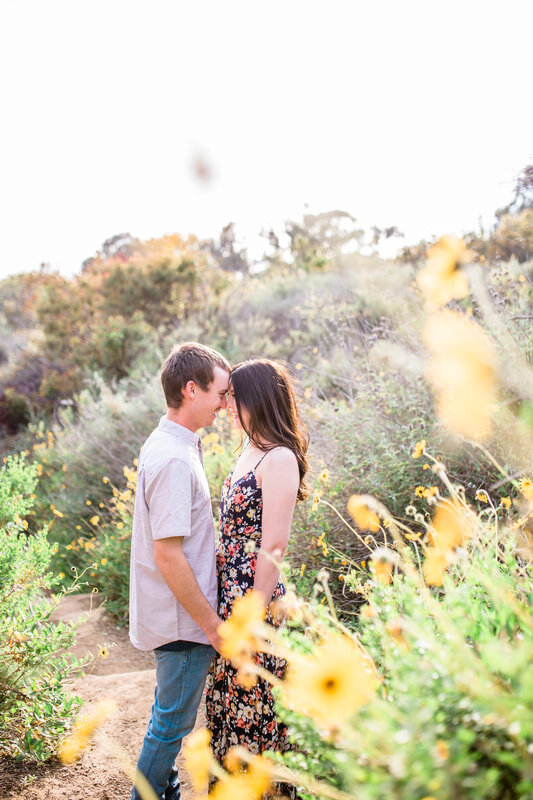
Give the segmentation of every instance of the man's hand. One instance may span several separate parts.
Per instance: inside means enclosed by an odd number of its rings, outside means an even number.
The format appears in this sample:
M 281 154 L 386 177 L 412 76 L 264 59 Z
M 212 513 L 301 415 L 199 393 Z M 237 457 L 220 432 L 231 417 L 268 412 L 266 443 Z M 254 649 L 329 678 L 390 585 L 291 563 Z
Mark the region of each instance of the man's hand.
M 220 638 L 218 632 L 218 628 L 222 621 L 201 590 L 194 574 L 183 552 L 183 537 L 171 537 L 154 541 L 154 561 L 174 595 L 192 618 L 205 633 L 212 646 L 220 653 Z

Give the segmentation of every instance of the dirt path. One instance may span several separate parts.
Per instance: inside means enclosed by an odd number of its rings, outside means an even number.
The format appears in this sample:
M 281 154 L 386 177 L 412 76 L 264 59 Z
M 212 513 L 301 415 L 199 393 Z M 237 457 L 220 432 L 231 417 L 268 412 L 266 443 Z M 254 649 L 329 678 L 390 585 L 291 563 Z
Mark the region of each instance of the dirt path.
M 128 756 L 131 762 L 135 763 L 145 732 L 153 697 L 155 673 L 152 653 L 143 653 L 130 646 L 126 629 L 117 627 L 103 609 L 91 607 L 95 595 L 74 595 L 64 599 L 56 615 L 57 619 L 76 619 L 83 615 L 88 617 L 80 629 L 74 653 L 79 656 L 90 652 L 97 655 L 104 646 L 110 655 L 105 659 L 98 657 L 89 673 L 74 684 L 73 691 L 89 703 L 105 698 L 113 698 L 118 704 L 117 713 L 103 726 L 103 731 L 117 743 Z M 97 742 L 87 749 L 78 762 L 68 767 L 55 762 L 39 766 L 0 761 L 0 800 L 129 800 L 130 784 L 117 760 L 103 744 Z M 192 800 L 193 794 L 189 779 L 178 757 L 183 800 Z M 204 725 L 203 702 L 198 713 L 197 725 Z

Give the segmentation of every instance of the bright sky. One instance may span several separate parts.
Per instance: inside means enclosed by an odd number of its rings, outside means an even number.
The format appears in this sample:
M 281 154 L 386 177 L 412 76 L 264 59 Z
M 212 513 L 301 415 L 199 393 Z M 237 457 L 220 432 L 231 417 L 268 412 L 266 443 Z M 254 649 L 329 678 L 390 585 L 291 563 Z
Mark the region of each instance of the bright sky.
M 397 225 L 410 241 L 433 234 L 476 229 L 480 214 L 490 224 L 494 210 L 509 200 L 515 176 L 533 157 L 530 48 L 533 11 L 531 0 L 320 0 L 90 0 L 0 0 L 0 277 L 47 262 L 70 274 L 109 237 L 124 230 L 144 239 L 172 232 L 214 235 L 230 220 L 257 256 L 257 232 L 272 225 L 279 231 L 285 218 L 300 218 L 307 203 L 311 211 L 341 208 L 356 216 L 363 226 Z M 199 181 L 191 165 L 198 156 L 213 169 L 209 183 Z

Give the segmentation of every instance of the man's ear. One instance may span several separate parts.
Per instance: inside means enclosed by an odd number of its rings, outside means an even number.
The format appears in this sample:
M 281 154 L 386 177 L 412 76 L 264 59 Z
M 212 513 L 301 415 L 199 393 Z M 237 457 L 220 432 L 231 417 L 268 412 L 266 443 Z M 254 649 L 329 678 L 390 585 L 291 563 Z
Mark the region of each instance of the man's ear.
M 192 399 L 194 398 L 196 393 L 197 389 L 196 383 L 190 379 L 186 384 L 182 391 L 185 398 Z

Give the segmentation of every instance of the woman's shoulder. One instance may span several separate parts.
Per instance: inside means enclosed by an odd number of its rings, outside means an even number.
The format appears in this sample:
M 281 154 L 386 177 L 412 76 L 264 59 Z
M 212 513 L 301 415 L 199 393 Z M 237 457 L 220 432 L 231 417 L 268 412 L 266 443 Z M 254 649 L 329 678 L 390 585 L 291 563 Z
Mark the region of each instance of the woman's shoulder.
M 291 469 L 298 466 L 295 453 L 289 448 L 284 446 L 277 446 L 266 453 L 261 462 L 260 466 L 265 470 L 276 469 L 274 470 L 287 469 Z

